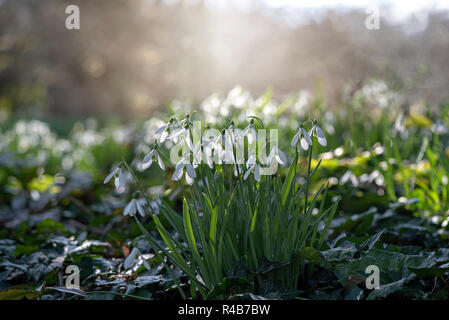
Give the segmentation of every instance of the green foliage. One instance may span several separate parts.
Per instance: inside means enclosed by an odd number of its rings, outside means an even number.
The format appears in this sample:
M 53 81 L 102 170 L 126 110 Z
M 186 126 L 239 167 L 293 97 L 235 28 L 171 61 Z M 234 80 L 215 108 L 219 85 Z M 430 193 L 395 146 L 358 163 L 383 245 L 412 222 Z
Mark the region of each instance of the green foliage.
M 234 177 L 232 165 L 216 165 L 213 170 L 201 163 L 196 169 L 197 177 L 192 186 L 175 182 L 154 166 L 142 172 L 139 163 L 155 138 L 150 132 L 164 122 L 156 117 L 145 123 L 95 125 L 91 120 L 63 128 L 67 135 L 57 135 L 54 126 L 40 121 L 16 121 L 12 119 L 0 130 L 0 297 L 12 299 L 159 299 L 195 298 L 264 299 L 447 299 L 448 255 L 449 133 L 443 129 L 449 125 L 449 104 L 433 112 L 406 112 L 394 106 L 380 113 L 362 98 L 353 96 L 342 108 L 329 110 L 322 100 L 312 101 L 303 114 L 323 119 L 323 130 L 334 134 L 327 134 L 328 149 L 315 144 L 312 151 L 295 153 L 289 167 L 280 168 L 275 176 L 262 176 L 258 182 L 252 172 L 245 181 L 243 169 Z M 280 148 L 285 150 L 297 126 L 293 97 L 278 105 L 269 91 L 248 108 L 230 108 L 229 116 L 216 115 L 216 124 L 228 126 L 231 119 L 240 124 L 245 120 L 247 109 L 262 118 L 267 127 L 283 126 L 280 132 Z M 117 166 L 122 155 L 139 184 L 128 181 L 125 190 L 115 191 L 102 183 L 109 170 Z M 63 290 L 59 277 L 70 263 L 80 266 L 82 292 Z M 128 201 L 145 195 L 152 205 L 142 217 L 138 214 L 134 219 L 121 215 Z M 367 264 L 378 264 L 381 272 L 381 289 L 367 290 L 365 284 Z M 219 109 L 229 106 L 229 100 L 220 101 Z M 200 119 L 205 115 L 200 111 L 194 115 Z M 168 150 L 160 145 L 161 155 Z M 258 118 L 253 118 L 257 126 L 261 125 Z

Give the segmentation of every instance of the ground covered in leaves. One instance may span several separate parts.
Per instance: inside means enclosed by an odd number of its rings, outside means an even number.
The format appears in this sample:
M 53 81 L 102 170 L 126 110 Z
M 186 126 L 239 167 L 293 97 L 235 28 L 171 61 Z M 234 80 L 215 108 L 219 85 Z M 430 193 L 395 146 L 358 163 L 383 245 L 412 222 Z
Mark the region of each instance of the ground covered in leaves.
M 9 214 L 2 213 L 3 228 L 0 243 L 1 260 L 0 265 L 0 298 L 81 299 L 180 299 L 179 293 L 174 285 L 176 280 L 187 281 L 179 271 L 172 273 L 177 279 L 173 279 L 154 255 L 152 249 L 135 228 L 133 221 L 121 215 L 122 202 L 110 202 L 109 206 L 101 205 L 95 197 L 86 209 L 76 204 L 90 196 L 90 191 L 78 189 L 76 197 L 68 201 L 70 192 L 49 194 L 48 199 L 36 201 L 16 198 Z M 245 278 L 244 265 L 237 266 L 209 296 L 224 295 L 230 298 L 274 299 L 281 298 L 329 299 L 372 299 L 386 297 L 398 299 L 446 299 L 448 294 L 449 249 L 446 245 L 447 234 L 427 220 L 414 217 L 408 203 L 390 203 L 384 206 L 372 206 L 356 195 L 347 194 L 347 201 L 356 207 L 369 207 L 365 211 L 342 215 L 336 218 L 331 225 L 331 239 L 328 250 L 319 252 L 312 249 L 302 252 L 315 266 L 312 278 L 294 291 L 267 285 L 262 295 L 251 295 L 251 284 Z M 375 264 L 380 267 L 382 287 L 378 290 L 367 290 L 365 286 L 366 266 Z M 82 291 L 65 288 L 66 269 L 70 264 L 79 266 Z M 265 272 L 277 266 L 268 262 L 261 266 L 259 272 Z M 48 210 L 42 201 L 49 203 L 61 203 Z

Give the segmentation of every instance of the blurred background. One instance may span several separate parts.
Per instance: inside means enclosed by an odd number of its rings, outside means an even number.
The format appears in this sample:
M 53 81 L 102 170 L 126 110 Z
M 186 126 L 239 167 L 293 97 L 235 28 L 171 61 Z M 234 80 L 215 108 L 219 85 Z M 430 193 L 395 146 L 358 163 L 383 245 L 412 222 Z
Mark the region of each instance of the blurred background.
M 68 115 L 77 117 L 114 115 L 123 119 L 138 116 L 149 117 L 154 111 L 164 109 L 173 98 L 198 104 L 214 92 L 227 92 L 238 84 L 256 96 L 271 88 L 275 98 L 283 99 L 299 92 L 318 92 L 328 107 L 339 105 L 343 92 L 359 90 L 370 79 L 382 79 L 381 84 L 407 96 L 408 100 L 424 99 L 431 107 L 441 104 L 449 96 L 449 3 L 442 1 L 321 1 L 249 0 L 240 1 L 198 0 L 70 0 L 0 0 L 0 112 L 3 118 L 8 114 L 37 117 L 55 117 Z M 81 14 L 81 29 L 69 31 L 65 27 L 65 7 L 70 4 L 78 4 Z M 365 26 L 368 8 L 373 5 L 380 7 L 380 30 L 368 30 Z

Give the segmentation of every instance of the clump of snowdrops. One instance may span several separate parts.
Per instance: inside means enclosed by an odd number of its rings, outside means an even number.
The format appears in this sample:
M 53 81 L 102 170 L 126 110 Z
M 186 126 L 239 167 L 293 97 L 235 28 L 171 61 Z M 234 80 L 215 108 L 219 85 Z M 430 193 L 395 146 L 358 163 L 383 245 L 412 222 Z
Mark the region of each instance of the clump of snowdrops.
M 241 131 L 232 123 L 226 128 L 219 131 L 203 124 L 194 123 L 190 114 L 180 121 L 173 118 L 154 132 L 158 138 L 151 150 L 143 159 L 143 169 L 157 163 L 162 171 L 169 166 L 175 167 L 171 180 L 178 181 L 183 194 L 182 213 L 175 212 L 162 198 L 158 200 L 157 211 L 151 195 L 147 194 L 129 165 L 123 161 L 105 180 L 105 184 L 114 177 L 116 188 L 124 187 L 127 173 L 133 176 L 144 198 L 131 200 L 124 210 L 124 215 L 131 215 L 158 255 L 166 257 L 189 277 L 191 295 L 207 298 L 210 292 L 226 278 L 236 277 L 235 270 L 245 270 L 247 279 L 256 293 L 267 281 L 284 288 L 297 288 L 300 280 L 306 278 L 307 264 L 300 251 L 305 247 L 322 248 L 327 230 L 337 208 L 337 202 L 324 209 L 327 188 L 324 184 L 312 195 L 309 191 L 310 183 L 320 163 L 315 168 L 311 168 L 313 147 L 317 140 L 323 147 L 327 144 L 325 135 L 314 119 L 300 124 L 291 144 L 293 159 L 279 149 L 275 140 L 263 134 L 263 121 L 252 116 L 247 127 Z M 140 220 L 148 215 L 152 218 L 165 246 L 161 245 L 151 233 L 146 230 Z M 303 185 L 297 185 L 299 171 L 298 165 L 301 151 L 309 160 Z M 285 177 L 277 174 L 278 165 L 287 166 L 290 162 Z M 171 145 L 171 161 L 166 154 L 167 149 L 163 147 L 168 141 Z M 269 150 L 268 156 L 257 156 L 259 150 Z M 320 206 L 317 206 L 317 198 L 322 194 Z M 182 288 L 178 286 L 182 296 L 187 297 Z M 178 151 L 173 151 L 174 146 L 178 147 Z M 172 272 L 166 263 L 167 271 Z

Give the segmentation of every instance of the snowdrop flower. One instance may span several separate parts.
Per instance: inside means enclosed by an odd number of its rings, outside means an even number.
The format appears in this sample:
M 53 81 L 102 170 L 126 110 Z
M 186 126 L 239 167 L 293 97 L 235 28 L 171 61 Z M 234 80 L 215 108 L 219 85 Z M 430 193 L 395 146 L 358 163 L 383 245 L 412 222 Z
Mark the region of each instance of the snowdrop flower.
M 261 166 L 257 163 L 253 163 L 248 169 L 245 174 L 244 176 L 244 180 L 246 180 L 251 172 L 254 172 L 254 177 L 256 181 L 260 182 L 261 176 Z
M 145 212 L 144 205 L 146 200 L 144 199 L 137 199 L 133 198 L 127 205 L 124 209 L 123 213 L 126 217 L 126 215 L 134 216 L 137 212 L 143 217 L 145 216 Z
M 181 129 L 176 130 L 173 134 L 168 137 L 168 139 L 173 141 L 173 142 L 177 143 L 180 141 L 184 141 L 188 148 L 193 151 L 194 147 L 192 142 L 190 132 L 188 128 L 188 125 L 186 125 Z
M 165 142 L 169 136 L 170 131 L 177 128 L 181 125 L 182 121 L 176 121 L 176 119 L 175 118 L 171 118 L 169 121 L 162 126 L 158 128 L 155 132 L 156 135 L 160 135 L 159 140 L 160 144 L 161 143 Z
M 244 136 L 248 136 L 248 143 L 251 144 L 255 141 L 259 141 L 258 140 L 257 132 L 254 126 L 254 119 L 251 119 L 250 124 L 240 133 Z
M 174 174 L 173 172 L 172 180 L 175 181 L 179 181 L 182 177 L 184 173 L 184 167 L 186 170 L 186 176 L 185 174 L 186 182 L 190 185 L 192 185 L 196 176 L 195 170 L 192 164 L 191 164 L 184 159 L 182 159 L 176 166 Z
M 297 143 L 299 139 L 301 147 L 305 150 L 308 150 L 309 144 L 310 146 L 312 145 L 312 141 L 309 134 L 304 128 L 303 124 L 301 123 L 298 131 L 295 135 L 292 140 L 291 146 L 294 147 Z
M 114 180 L 115 186 L 118 190 L 121 187 L 125 188 L 124 187 L 126 186 L 125 177 L 123 170 L 121 167 L 118 167 L 115 169 L 105 178 L 104 183 L 104 184 L 108 183 L 114 176 Z
M 274 159 L 276 162 L 283 166 L 284 165 L 288 162 L 287 161 L 286 157 L 282 151 L 276 146 L 274 146 L 270 152 L 269 157 L 268 155 L 267 161 L 270 165 Z
M 192 114 L 188 113 L 184 116 L 186 117 L 182 120 L 181 119 L 180 125 L 183 126 L 187 124 L 188 125 L 192 125 L 191 119 L 191 115 Z M 192 113 L 195 112 L 194 110 Z
M 149 168 L 155 159 L 157 160 L 159 167 L 163 170 L 165 170 L 165 166 L 163 161 L 158 152 L 156 146 L 156 148 L 152 150 L 144 157 L 143 162 L 143 169 L 145 169 Z
M 214 133 L 209 130 L 211 128 L 207 127 L 209 128 L 206 128 L 206 134 L 203 134 L 201 139 L 203 148 L 204 147 L 208 147 L 212 145 L 216 139 L 217 137 Z
M 313 120 L 313 126 L 311 130 L 309 131 L 309 135 L 312 137 L 314 135 L 317 137 L 319 144 L 323 146 L 327 146 L 327 141 L 325 136 L 321 128 L 317 125 L 317 121 L 315 120 Z

